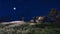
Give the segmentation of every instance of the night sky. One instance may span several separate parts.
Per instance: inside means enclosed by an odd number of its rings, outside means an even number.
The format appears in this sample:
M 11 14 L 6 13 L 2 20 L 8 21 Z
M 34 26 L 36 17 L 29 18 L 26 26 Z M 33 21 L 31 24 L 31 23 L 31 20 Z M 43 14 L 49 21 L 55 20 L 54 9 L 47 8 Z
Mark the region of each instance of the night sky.
M 34 16 L 47 16 L 51 9 L 54 8 L 58 8 L 56 9 L 60 10 L 60 0 L 0 0 L 0 19 L 6 16 L 9 16 L 9 19 L 7 20 L 20 20 L 21 18 L 22 17 L 26 17 L 24 18 L 28 19 Z M 13 9 L 15 6 L 16 9 L 15 10 Z

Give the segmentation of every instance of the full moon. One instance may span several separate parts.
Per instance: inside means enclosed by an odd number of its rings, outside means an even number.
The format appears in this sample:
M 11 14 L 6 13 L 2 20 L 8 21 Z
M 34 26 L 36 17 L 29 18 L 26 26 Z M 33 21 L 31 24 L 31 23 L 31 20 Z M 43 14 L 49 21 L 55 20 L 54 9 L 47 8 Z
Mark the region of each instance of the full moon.
M 16 7 L 14 7 L 13 10 L 16 10 Z

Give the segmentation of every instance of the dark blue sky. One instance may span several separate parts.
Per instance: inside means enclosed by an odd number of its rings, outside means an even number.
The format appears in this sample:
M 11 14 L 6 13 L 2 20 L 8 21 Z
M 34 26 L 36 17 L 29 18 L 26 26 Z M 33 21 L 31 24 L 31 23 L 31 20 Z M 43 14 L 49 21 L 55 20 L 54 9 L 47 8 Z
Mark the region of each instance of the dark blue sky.
M 47 15 L 52 8 L 58 8 L 56 9 L 60 10 L 60 0 L 0 0 L 0 18 L 1 18 L 5 16 L 9 16 L 10 20 L 19 20 L 19 18 L 21 18 L 23 16 L 27 17 L 29 20 L 29 17 L 38 16 L 47 16 Z M 16 7 L 16 10 L 14 12 L 13 8 Z

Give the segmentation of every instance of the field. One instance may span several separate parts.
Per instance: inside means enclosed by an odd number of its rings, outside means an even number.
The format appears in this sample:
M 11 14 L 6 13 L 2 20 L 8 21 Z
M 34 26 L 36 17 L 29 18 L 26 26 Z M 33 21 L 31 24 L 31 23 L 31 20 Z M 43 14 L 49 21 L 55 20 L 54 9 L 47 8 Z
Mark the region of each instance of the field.
M 60 34 L 60 28 L 55 25 L 48 23 L 40 24 L 42 23 L 37 23 L 34 25 L 30 25 L 30 23 L 25 23 L 27 24 L 23 25 L 12 27 L 10 27 L 6 26 L 5 28 L 5 25 L 0 24 L 0 34 Z

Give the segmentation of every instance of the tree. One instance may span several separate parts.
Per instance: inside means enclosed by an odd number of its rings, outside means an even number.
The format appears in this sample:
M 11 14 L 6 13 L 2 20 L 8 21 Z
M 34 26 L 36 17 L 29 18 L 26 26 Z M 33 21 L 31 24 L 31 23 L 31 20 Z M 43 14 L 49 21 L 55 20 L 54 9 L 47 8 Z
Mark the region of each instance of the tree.
M 53 7 L 48 15 L 50 17 L 58 15 L 58 11 L 55 9 Z
M 56 16 L 58 15 L 58 11 L 55 9 L 53 7 L 48 15 L 48 17 L 52 18 L 51 19 L 51 22 L 55 22 L 56 20 Z
M 57 16 L 56 17 L 56 22 L 59 22 L 60 24 L 60 11 L 59 11 Z

